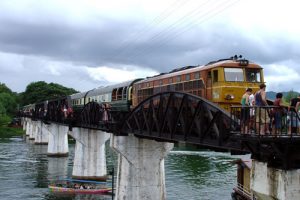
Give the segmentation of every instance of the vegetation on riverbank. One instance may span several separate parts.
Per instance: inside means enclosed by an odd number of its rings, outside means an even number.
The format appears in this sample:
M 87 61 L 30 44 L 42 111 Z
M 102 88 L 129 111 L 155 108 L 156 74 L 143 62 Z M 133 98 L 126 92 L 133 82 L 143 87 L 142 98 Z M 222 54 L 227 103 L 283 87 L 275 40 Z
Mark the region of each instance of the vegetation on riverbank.
M 55 83 L 47 83 L 43 81 L 36 82 L 32 82 L 27 86 L 25 91 L 21 93 L 14 92 L 3 83 L 0 83 L 0 138 L 7 137 L 24 135 L 24 131 L 20 128 L 13 127 L 7 126 L 12 122 L 12 118 L 15 116 L 17 112 L 22 106 L 27 105 L 32 103 L 41 102 L 45 100 L 52 99 L 62 96 L 69 95 L 77 92 L 75 89 L 69 88 L 63 86 Z
M 15 136 L 21 136 L 26 132 L 21 128 L 11 127 L 5 126 L 0 126 L 0 138 L 7 138 Z
M 9 127 L 9 125 L 11 121 L 11 117 L 10 117 L 7 115 L 4 115 L 0 116 L 0 138 L 6 138 L 14 136 L 22 136 L 25 132 L 21 129 L 23 128 L 13 127 Z

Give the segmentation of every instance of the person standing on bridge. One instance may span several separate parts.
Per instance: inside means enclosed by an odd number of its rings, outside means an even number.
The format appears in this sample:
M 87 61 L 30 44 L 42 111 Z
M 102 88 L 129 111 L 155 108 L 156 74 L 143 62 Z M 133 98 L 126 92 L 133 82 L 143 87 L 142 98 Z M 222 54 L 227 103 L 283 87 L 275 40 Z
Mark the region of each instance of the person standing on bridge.
M 299 93 L 298 97 L 291 99 L 290 103 L 289 112 L 290 121 L 289 126 L 289 130 L 288 132 L 289 134 L 294 133 L 300 133 L 299 131 L 300 123 L 298 112 L 300 107 L 300 95 Z
M 282 125 L 282 118 L 284 114 L 284 108 L 282 103 L 282 99 L 283 95 L 282 93 L 277 93 L 276 96 L 276 98 L 274 102 L 274 106 L 275 106 L 272 111 L 274 119 L 274 127 L 272 129 L 272 134 L 275 135 L 279 133 L 281 133 Z
M 242 107 L 241 110 L 241 128 L 244 133 L 248 133 L 248 129 L 250 117 L 250 106 L 249 108 L 250 103 L 249 98 L 252 92 L 252 90 L 251 88 L 247 88 L 246 91 L 242 97 L 241 102 Z
M 262 135 L 269 134 L 269 125 L 270 121 L 269 112 L 268 108 L 265 107 L 269 105 L 268 104 L 266 100 L 266 94 L 265 89 L 266 91 L 266 86 L 264 83 L 260 85 L 260 89 L 255 95 L 255 104 L 256 108 L 255 111 L 256 119 L 255 117 L 256 125 L 256 131 L 260 131 L 258 132 Z

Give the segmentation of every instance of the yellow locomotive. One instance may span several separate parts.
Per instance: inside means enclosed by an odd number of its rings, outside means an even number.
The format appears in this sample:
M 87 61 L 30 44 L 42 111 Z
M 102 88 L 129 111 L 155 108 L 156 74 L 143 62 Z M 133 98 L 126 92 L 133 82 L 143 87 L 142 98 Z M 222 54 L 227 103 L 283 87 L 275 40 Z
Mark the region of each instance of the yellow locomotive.
M 248 61 L 248 60 L 239 58 L 236 56 L 231 58 L 214 61 L 202 66 L 189 66 L 173 70 L 171 72 L 162 74 L 144 79 L 133 84 L 133 108 L 140 103 L 140 102 L 148 97 L 160 92 L 177 91 L 190 93 L 207 99 L 217 104 L 221 107 L 229 111 L 231 105 L 238 105 L 243 94 L 247 88 L 252 88 L 253 92 L 255 92 L 259 89 L 259 85 L 264 82 L 263 73 L 263 69 L 257 64 Z

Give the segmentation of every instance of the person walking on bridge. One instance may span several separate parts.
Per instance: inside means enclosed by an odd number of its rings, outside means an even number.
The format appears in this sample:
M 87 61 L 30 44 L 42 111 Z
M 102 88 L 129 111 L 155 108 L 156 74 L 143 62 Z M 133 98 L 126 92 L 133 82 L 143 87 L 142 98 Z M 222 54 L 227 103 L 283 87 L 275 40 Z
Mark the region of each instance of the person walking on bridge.
M 270 134 L 268 126 L 270 122 L 269 113 L 269 112 L 268 108 L 265 107 L 269 105 L 268 104 L 266 100 L 266 94 L 265 89 L 266 91 L 266 86 L 263 82 L 260 86 L 260 90 L 255 94 L 255 104 L 256 108 L 255 110 L 256 120 L 255 118 L 256 124 L 256 131 L 260 131 L 259 132 L 261 135 Z

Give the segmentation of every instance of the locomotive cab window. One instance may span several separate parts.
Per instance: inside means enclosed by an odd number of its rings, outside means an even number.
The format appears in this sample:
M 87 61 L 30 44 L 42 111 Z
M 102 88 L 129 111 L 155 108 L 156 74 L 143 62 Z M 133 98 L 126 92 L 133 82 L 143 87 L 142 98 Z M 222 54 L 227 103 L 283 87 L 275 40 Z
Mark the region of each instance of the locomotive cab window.
M 246 69 L 246 81 L 249 82 L 262 82 L 261 80 L 260 69 Z
M 243 82 L 244 80 L 243 69 L 241 68 L 224 68 L 225 78 L 226 81 L 237 82 Z

